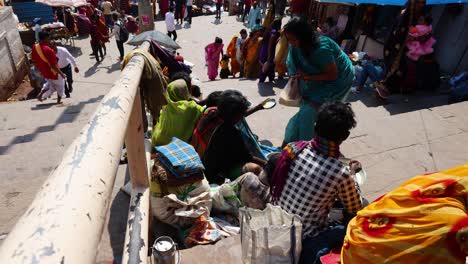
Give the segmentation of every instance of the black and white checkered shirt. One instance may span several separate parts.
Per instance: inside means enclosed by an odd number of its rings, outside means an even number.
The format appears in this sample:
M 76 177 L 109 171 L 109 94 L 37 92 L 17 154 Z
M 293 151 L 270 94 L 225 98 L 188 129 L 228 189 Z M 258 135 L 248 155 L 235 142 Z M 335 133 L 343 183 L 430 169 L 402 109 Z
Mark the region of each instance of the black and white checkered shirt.
M 308 146 L 292 161 L 286 182 L 277 204 L 286 211 L 302 218 L 303 228 L 303 238 L 316 236 L 320 232 L 328 228 L 328 215 L 336 197 L 341 201 L 345 209 L 350 213 L 356 213 L 362 206 L 359 188 L 350 174 L 348 168 L 341 162 L 337 159 L 322 154 Z

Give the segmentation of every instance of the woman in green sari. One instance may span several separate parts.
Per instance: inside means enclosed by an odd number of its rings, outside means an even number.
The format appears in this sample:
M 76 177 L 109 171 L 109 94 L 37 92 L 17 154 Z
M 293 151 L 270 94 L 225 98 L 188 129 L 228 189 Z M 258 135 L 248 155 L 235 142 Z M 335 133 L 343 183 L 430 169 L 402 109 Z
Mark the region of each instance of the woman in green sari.
M 354 78 L 354 69 L 350 60 L 341 50 L 339 46 L 331 39 L 324 36 L 320 36 L 312 26 L 304 20 L 299 18 L 293 18 L 284 26 L 284 33 L 290 45 L 286 63 L 288 69 L 289 75 L 294 78 L 298 78 L 298 82 L 302 99 L 298 113 L 292 117 L 288 123 L 285 134 L 284 145 L 293 141 L 306 140 L 310 140 L 315 136 L 314 125 L 319 107 L 325 102 L 337 100 L 344 100 L 352 85 Z
M 152 136 L 152 145 L 155 146 L 165 145 L 169 143 L 174 136 L 184 141 L 189 143 L 195 126 L 200 118 L 204 108 L 196 103 L 197 102 L 191 100 L 191 95 L 186 80 L 182 79 L 177 79 L 168 84 L 167 90 L 164 95 L 167 101 L 167 105 L 163 106 L 159 119 L 154 128 Z

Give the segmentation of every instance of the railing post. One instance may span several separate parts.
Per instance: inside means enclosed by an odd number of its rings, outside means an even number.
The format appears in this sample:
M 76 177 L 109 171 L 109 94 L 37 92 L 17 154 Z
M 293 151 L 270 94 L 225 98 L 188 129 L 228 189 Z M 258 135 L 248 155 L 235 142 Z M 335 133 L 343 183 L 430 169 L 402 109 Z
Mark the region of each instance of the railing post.
M 127 156 L 132 186 L 131 198 L 127 226 L 122 263 L 134 264 L 139 263 L 147 263 L 148 245 L 149 190 L 149 175 L 148 164 L 149 160 L 146 155 L 143 123 L 142 116 L 142 103 L 140 93 L 138 90 L 134 101 L 127 129 L 125 141 L 127 150 Z

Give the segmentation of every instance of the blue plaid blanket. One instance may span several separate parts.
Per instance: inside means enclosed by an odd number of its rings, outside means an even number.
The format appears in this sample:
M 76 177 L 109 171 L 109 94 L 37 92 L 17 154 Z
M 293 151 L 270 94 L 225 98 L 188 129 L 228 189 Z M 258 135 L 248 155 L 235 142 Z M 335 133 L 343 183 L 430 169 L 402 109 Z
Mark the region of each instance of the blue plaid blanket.
M 183 177 L 203 172 L 205 168 L 204 167 L 200 158 L 198 154 L 193 147 L 189 144 L 175 137 L 173 137 L 171 141 L 168 145 L 162 146 L 156 146 L 155 149 L 160 155 L 161 159 L 160 160 L 162 164 L 176 176 Z

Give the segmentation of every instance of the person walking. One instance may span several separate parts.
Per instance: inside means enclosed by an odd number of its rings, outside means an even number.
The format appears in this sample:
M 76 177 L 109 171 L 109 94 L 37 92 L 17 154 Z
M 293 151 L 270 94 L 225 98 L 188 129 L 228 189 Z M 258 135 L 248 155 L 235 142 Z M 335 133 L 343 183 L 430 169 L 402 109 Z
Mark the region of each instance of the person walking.
M 79 68 L 77 67 L 76 60 L 70 52 L 64 47 L 53 45 L 52 47 L 55 52 L 56 52 L 56 56 L 58 60 L 58 67 L 59 67 L 61 72 L 62 72 L 66 75 L 65 90 L 65 94 L 67 98 L 70 98 L 70 94 L 72 93 L 73 89 L 73 75 L 72 66 L 76 73 L 79 73 Z
M 112 19 L 114 23 L 114 26 L 112 32 L 109 37 L 115 36 L 116 42 L 120 55 L 119 60 L 123 60 L 124 56 L 124 40 L 121 40 L 121 30 L 125 30 L 123 25 L 122 21 L 119 20 L 119 18 L 118 14 L 114 14 L 116 13 L 112 14 Z
M 214 42 L 209 44 L 205 47 L 205 57 L 206 63 L 208 70 L 208 76 L 211 81 L 215 80 L 218 74 L 218 69 L 220 61 L 221 56 L 222 58 L 224 45 L 222 39 L 218 37 L 216 37 Z
M 92 24 L 90 30 L 91 41 L 90 39 L 92 50 L 97 62 L 101 62 L 104 58 L 103 52 L 102 45 L 103 38 L 101 34 L 98 30 L 98 20 L 97 16 L 93 15 L 92 20 Z
M 330 101 L 343 101 L 351 88 L 354 78 L 354 69 L 352 63 L 348 57 L 333 40 L 325 36 L 320 36 L 316 29 L 303 18 L 293 17 L 285 26 L 283 30 L 290 45 L 286 62 L 289 75 L 297 78 L 300 94 L 302 98 L 298 112 L 290 119 L 286 128 L 284 141 L 283 145 L 294 141 L 303 140 L 310 140 L 315 137 L 314 125 L 317 115 L 319 107 L 323 104 Z
M 192 18 L 193 4 L 193 0 L 187 0 L 186 3 L 187 13 L 187 17 L 186 19 L 189 24 L 193 23 L 192 22 Z
M 216 3 L 216 17 L 214 18 L 219 19 L 221 18 L 221 8 L 223 4 L 223 0 L 217 0 Z
M 175 25 L 174 11 L 174 7 L 172 5 L 169 9 L 169 13 L 168 11 L 165 16 L 165 21 L 168 34 L 167 32 L 167 34 L 168 36 L 173 38 L 174 42 L 177 38 L 177 35 Z
M 103 13 L 105 20 L 106 25 L 107 25 L 110 29 L 113 23 L 112 20 L 112 16 L 111 14 L 113 6 L 111 2 L 107 0 L 101 3 L 101 7 L 103 11 Z
M 185 0 L 176 0 L 175 3 L 175 12 L 176 10 L 175 17 L 176 19 L 178 24 L 183 24 L 184 14 L 183 8 L 184 6 Z
M 61 99 L 64 95 L 64 81 L 65 75 L 60 69 L 58 65 L 57 58 L 55 51 L 51 48 L 49 40 L 50 36 L 48 32 L 39 32 L 39 43 L 34 44 L 32 50 L 32 59 L 36 67 L 42 74 L 46 81 L 41 91 L 37 97 L 39 101 L 43 101 L 43 99 L 51 96 L 53 92 L 57 92 L 57 103 L 60 104 L 61 103 Z

